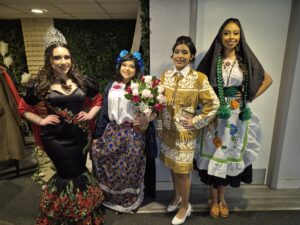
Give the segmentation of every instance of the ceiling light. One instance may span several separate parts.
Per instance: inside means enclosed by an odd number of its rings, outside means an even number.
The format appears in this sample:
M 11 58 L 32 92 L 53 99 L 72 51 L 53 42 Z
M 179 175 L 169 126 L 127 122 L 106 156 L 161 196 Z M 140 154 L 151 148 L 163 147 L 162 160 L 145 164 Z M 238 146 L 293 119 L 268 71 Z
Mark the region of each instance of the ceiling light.
M 48 11 L 44 9 L 32 9 L 30 10 L 32 13 L 41 14 L 45 13 Z

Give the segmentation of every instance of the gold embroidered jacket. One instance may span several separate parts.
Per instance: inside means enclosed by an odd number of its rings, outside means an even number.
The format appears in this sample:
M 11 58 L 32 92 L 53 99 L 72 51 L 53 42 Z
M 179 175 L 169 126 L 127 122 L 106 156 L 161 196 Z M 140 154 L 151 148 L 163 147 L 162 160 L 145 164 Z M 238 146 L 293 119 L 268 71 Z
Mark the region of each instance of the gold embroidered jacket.
M 214 118 L 219 107 L 219 100 L 213 89 L 209 83 L 206 75 L 191 69 L 185 76 L 179 75 L 172 70 L 167 71 L 161 75 L 161 85 L 164 89 L 164 93 L 166 97 L 166 106 L 160 114 L 157 121 L 157 129 L 163 129 L 163 142 L 172 148 L 175 148 L 175 141 L 186 142 L 197 138 L 200 129 L 210 123 Z M 194 126 L 190 129 L 185 129 L 180 122 L 181 117 L 192 117 Z

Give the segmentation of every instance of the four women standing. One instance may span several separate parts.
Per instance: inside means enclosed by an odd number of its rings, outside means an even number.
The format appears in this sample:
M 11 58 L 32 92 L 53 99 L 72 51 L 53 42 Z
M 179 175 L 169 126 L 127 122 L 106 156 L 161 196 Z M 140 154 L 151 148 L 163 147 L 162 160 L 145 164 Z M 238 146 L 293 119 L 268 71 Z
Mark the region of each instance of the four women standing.
M 213 43 L 196 71 L 190 68 L 189 63 L 195 59 L 196 49 L 191 39 L 185 36 L 179 37 L 173 47 L 171 57 L 175 66 L 161 75 L 161 85 L 164 89 L 167 103 L 157 121 L 157 133 L 161 141 L 161 158 L 165 165 L 170 168 L 174 189 L 174 196 L 167 209 L 168 213 L 179 209 L 171 224 L 183 224 L 192 211 L 189 201 L 190 187 L 190 174 L 193 169 L 193 160 L 198 138 L 200 137 L 200 153 L 196 157 L 201 179 L 206 184 L 211 185 L 211 197 L 210 214 L 214 217 L 228 217 L 229 211 L 225 199 L 225 186 L 229 184 L 234 187 L 238 187 L 241 181 L 251 184 L 252 170 L 251 165 L 259 151 L 259 126 L 257 117 L 250 111 L 247 103 L 259 96 L 271 85 L 272 81 L 248 46 L 239 21 L 231 18 L 225 21 Z M 85 97 L 94 98 L 98 95 L 97 89 L 89 78 L 84 78 L 76 71 L 74 62 L 64 39 L 48 44 L 45 53 L 45 66 L 40 72 L 37 83 L 32 84 L 23 100 L 32 106 L 43 101 L 48 111 L 48 115 L 42 117 L 31 112 L 19 109 L 25 118 L 41 126 L 42 143 L 47 153 L 54 163 L 58 172 L 50 181 L 45 191 L 41 205 L 41 214 L 38 219 L 38 223 L 47 220 L 53 222 L 62 221 L 90 221 L 94 224 L 102 224 L 102 217 L 99 208 L 102 198 L 102 193 L 94 179 L 85 169 L 86 151 L 89 146 L 89 129 L 85 121 L 91 120 L 100 109 L 100 105 L 94 105 L 87 114 L 82 110 Z M 142 66 L 141 55 L 121 51 L 117 61 L 117 75 L 115 80 L 107 85 L 104 95 L 104 101 L 95 132 L 91 153 L 94 172 L 104 192 L 105 199 L 103 204 L 109 208 L 122 212 L 130 212 L 137 209 L 143 200 L 144 178 L 146 162 L 145 146 L 147 141 L 146 136 L 151 138 L 150 143 L 155 143 L 153 129 L 148 129 L 145 134 L 139 128 L 149 124 L 153 127 L 152 121 L 156 115 L 152 115 L 150 119 L 135 113 L 132 103 L 125 99 L 126 90 L 133 79 L 139 77 Z M 82 216 L 73 214 L 74 210 Z M 84 205 L 89 200 L 89 206 Z

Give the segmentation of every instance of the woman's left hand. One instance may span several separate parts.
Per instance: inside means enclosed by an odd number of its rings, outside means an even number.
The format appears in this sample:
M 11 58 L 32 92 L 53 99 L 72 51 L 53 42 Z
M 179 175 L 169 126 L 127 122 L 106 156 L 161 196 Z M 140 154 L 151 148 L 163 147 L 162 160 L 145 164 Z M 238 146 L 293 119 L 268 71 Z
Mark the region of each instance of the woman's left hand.
M 195 127 L 193 123 L 193 118 L 183 118 L 179 120 L 181 121 L 180 122 L 182 126 L 186 129 L 195 129 Z
M 90 114 L 83 111 L 82 111 L 80 112 L 79 112 L 77 117 L 78 121 L 87 121 L 92 119 L 93 118 L 89 115 Z

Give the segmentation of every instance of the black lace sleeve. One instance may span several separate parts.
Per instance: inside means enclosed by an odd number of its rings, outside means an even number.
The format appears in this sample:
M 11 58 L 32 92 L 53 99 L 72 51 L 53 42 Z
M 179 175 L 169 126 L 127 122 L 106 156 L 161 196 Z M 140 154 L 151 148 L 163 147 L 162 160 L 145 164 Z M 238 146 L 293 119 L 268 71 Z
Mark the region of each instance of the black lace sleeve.
M 24 94 L 23 98 L 27 104 L 31 105 L 35 105 L 39 103 L 41 101 L 35 93 L 35 90 L 37 86 L 37 82 L 31 82 L 27 87 L 25 92 L 25 96 Z
M 102 106 L 100 111 L 100 115 L 97 120 L 96 125 L 95 131 L 94 134 L 94 139 L 96 139 L 102 136 L 103 133 L 106 128 L 107 124 L 111 121 L 109 121 L 108 110 L 108 94 L 111 87 L 113 83 L 114 82 L 110 82 L 106 87 L 104 91 L 103 101 Z
M 84 85 L 86 90 L 86 95 L 90 98 L 92 98 L 99 93 L 99 87 L 97 83 L 96 83 L 94 79 L 88 76 L 85 76 L 83 82 Z

